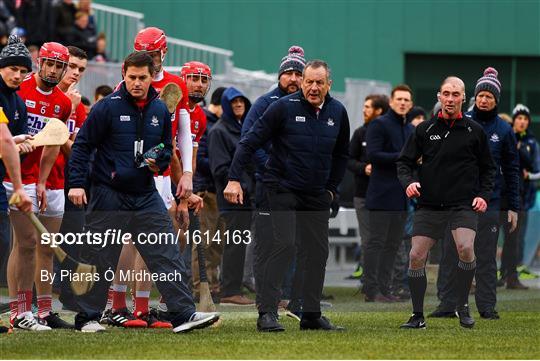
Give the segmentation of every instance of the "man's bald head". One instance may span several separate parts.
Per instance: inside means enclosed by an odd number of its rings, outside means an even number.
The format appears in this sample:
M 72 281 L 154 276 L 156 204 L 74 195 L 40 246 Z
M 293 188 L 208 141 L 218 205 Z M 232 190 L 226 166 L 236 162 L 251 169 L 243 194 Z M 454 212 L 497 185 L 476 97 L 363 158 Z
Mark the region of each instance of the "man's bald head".
M 448 77 L 442 82 L 438 96 L 439 100 L 441 103 L 441 109 L 443 117 L 447 119 L 456 119 L 461 112 L 461 108 L 465 97 L 465 84 L 460 78 L 453 76 Z
M 463 92 L 465 92 L 465 85 L 463 81 L 459 78 L 455 76 L 450 76 L 446 78 L 445 78 L 440 87 L 441 90 L 445 84 L 450 83 L 455 84 L 460 86 Z

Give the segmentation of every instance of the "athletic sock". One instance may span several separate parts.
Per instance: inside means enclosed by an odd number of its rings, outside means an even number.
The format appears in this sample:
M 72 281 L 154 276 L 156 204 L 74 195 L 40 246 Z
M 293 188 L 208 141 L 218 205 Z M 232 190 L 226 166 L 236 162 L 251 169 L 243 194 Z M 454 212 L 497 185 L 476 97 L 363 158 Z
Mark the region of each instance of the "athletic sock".
M 17 298 L 11 298 L 9 299 L 10 315 L 10 323 L 12 327 L 13 325 L 18 312 L 18 302 Z
M 457 306 L 462 307 L 468 304 L 468 298 L 473 279 L 475 274 L 476 266 L 476 259 L 471 262 L 467 262 L 460 259 L 458 263 L 457 276 L 456 278 L 457 282 L 456 288 L 457 294 Z
M 107 301 L 105 308 L 105 310 L 108 310 L 112 308 L 113 302 L 113 286 L 111 285 L 108 290 Z
M 32 310 L 32 294 L 33 294 L 32 290 L 19 290 L 17 296 L 18 308 L 17 312 L 19 316 L 23 314 L 24 313 L 33 311 Z
M 427 286 L 427 278 L 425 272 L 425 267 L 420 269 L 408 269 L 408 281 L 411 295 L 411 299 L 413 308 L 413 313 L 419 315 L 423 315 L 424 298 Z
M 52 311 L 52 295 L 41 295 L 37 297 L 38 311 L 38 317 L 42 319 L 48 316 Z
M 162 311 L 167 312 L 168 309 L 166 304 L 162 296 L 160 296 L 159 305 L 159 309 Z
M 150 291 L 136 291 L 135 296 L 135 309 L 134 313 L 136 317 L 137 316 L 148 313 L 149 311 L 149 303 Z
M 118 310 L 127 308 L 126 303 L 126 297 L 127 285 L 121 285 L 113 284 L 112 288 L 113 290 L 113 301 L 112 308 L 113 312 L 117 311 Z

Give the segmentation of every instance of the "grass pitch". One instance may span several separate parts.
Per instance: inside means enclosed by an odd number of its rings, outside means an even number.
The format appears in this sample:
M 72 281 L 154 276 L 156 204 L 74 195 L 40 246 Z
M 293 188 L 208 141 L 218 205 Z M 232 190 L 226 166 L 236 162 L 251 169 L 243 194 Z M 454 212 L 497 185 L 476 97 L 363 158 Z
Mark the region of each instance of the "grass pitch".
M 299 331 L 298 322 L 284 316 L 280 319 L 286 328 L 286 332 L 275 334 L 263 334 L 256 331 L 255 324 L 257 316 L 255 310 L 235 307 L 221 307 L 222 322 L 219 327 L 197 331 L 187 334 L 174 334 L 169 330 L 128 330 L 113 328 L 102 334 L 85 334 L 61 330 L 44 333 L 19 332 L 0 335 L 0 354 L 2 359 L 166 359 L 382 359 L 538 359 L 540 355 L 540 290 L 516 291 L 500 290 L 498 308 L 502 318 L 497 321 L 489 321 L 480 319 L 472 302 L 473 314 L 478 322 L 473 330 L 460 328 L 457 319 L 427 319 L 428 328 L 424 330 L 401 330 L 397 327 L 409 317 L 410 304 L 367 304 L 353 289 L 329 288 L 324 293 L 334 295 L 333 307 L 323 311 L 333 322 L 346 327 L 346 332 L 335 332 Z M 432 311 L 436 304 L 436 299 L 432 293 L 426 298 L 426 312 Z M 69 319 L 73 314 L 63 314 Z

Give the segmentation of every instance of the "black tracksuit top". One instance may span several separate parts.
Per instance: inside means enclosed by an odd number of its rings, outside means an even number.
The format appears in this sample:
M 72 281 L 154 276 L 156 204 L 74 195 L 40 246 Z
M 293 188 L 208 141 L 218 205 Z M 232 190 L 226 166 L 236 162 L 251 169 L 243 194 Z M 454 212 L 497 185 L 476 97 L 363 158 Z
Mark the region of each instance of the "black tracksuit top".
M 427 206 L 444 208 L 461 205 L 470 206 L 475 197 L 482 197 L 486 202 L 490 200 L 493 189 L 496 172 L 496 167 L 491 155 L 486 134 L 478 123 L 466 118 L 460 118 L 452 122 L 436 117 L 420 124 L 408 140 L 402 151 L 398 160 L 398 177 L 405 190 L 412 182 L 419 181 L 421 186 L 418 202 L 419 206 Z M 413 178 L 413 170 L 418 167 L 418 179 Z M 421 156 L 421 164 L 417 166 L 417 161 Z

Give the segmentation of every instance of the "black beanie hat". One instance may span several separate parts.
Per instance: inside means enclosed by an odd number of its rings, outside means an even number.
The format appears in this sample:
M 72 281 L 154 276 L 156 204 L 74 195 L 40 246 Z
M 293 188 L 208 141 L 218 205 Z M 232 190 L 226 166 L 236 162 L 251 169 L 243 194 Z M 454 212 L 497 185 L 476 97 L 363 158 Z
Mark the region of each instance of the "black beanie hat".
M 514 121 L 518 115 L 524 115 L 529 119 L 529 123 L 531 120 L 531 116 L 529 108 L 522 104 L 517 104 L 513 110 L 512 115 L 512 121 Z
M 285 72 L 293 70 L 302 73 L 304 69 L 306 62 L 304 56 L 304 50 L 299 46 L 291 46 L 288 51 L 288 54 L 281 60 L 278 74 L 278 78 Z
M 22 66 L 26 67 L 30 73 L 32 70 L 32 62 L 30 53 L 26 47 L 16 35 L 10 35 L 8 40 L 8 44 L 4 47 L 0 53 L 0 68 L 2 68 L 13 65 Z
M 486 68 L 482 77 L 478 79 L 475 89 L 475 97 L 482 91 L 487 91 L 493 94 L 496 100 L 497 104 L 499 104 L 500 98 L 501 88 L 501 84 L 498 78 L 498 74 L 497 70 L 491 67 Z
M 420 115 L 423 115 L 425 119 L 426 115 L 426 112 L 422 107 L 418 106 L 414 106 L 406 115 L 406 119 L 409 124 L 414 118 L 415 118 Z

